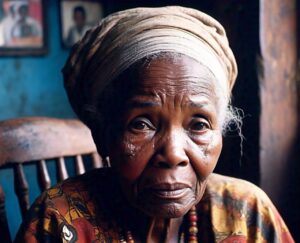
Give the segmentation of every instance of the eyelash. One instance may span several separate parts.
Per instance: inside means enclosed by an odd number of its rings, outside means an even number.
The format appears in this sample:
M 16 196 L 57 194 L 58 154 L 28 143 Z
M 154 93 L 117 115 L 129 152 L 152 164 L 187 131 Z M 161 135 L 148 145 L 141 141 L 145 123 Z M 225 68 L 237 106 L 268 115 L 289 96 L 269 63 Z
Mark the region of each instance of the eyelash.
M 145 118 L 141 118 L 139 117 L 134 119 L 129 123 L 129 125 L 128 126 L 130 130 L 135 131 L 144 131 L 146 127 L 147 129 L 148 130 L 155 130 L 155 128 L 154 126 L 149 119 Z M 138 127 L 136 127 L 140 125 L 144 126 L 139 128 Z
M 201 120 L 193 120 L 190 125 L 190 127 L 189 125 L 191 131 L 202 132 L 205 130 L 209 129 L 211 128 L 209 122 Z M 198 126 L 196 125 L 201 125 L 201 128 L 195 128 L 195 126 Z

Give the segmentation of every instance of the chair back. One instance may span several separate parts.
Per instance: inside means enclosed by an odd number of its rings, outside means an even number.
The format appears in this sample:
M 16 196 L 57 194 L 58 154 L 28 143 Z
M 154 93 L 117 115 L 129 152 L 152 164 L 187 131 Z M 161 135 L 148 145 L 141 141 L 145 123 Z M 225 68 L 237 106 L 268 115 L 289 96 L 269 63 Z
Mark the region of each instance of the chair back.
M 84 124 L 77 120 L 68 120 L 40 117 L 30 117 L 7 120 L 0 122 L 0 169 L 11 167 L 14 172 L 14 190 L 19 202 L 22 217 L 23 219 L 30 206 L 29 197 L 29 188 L 23 167 L 25 163 L 35 163 L 37 167 L 38 180 L 41 191 L 48 189 L 51 185 L 51 182 L 47 167 L 47 159 L 56 160 L 58 182 L 69 177 L 65 161 L 65 157 L 73 157 L 76 174 L 83 174 L 85 170 L 83 155 L 90 155 L 93 168 L 98 168 L 102 166 L 102 160 L 98 154 L 89 129 Z M 3 189 L 0 184 L 0 242 L 11 242 L 11 237 L 9 231 L 8 223 L 5 210 L 5 199 Z

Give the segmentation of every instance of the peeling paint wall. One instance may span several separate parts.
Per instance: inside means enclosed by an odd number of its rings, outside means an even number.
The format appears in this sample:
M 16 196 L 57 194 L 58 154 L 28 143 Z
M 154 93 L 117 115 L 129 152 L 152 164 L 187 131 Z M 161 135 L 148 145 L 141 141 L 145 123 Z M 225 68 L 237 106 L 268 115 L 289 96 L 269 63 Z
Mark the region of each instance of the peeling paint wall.
M 70 107 L 63 87 L 62 76 L 60 71 L 68 55 L 68 50 L 62 48 L 60 40 L 59 0 L 52 1 L 47 1 L 46 8 L 46 23 L 48 30 L 48 52 L 45 56 L 35 57 L 26 56 L 20 57 L 0 57 L 0 120 L 24 116 L 46 116 L 66 118 L 69 117 L 75 117 Z

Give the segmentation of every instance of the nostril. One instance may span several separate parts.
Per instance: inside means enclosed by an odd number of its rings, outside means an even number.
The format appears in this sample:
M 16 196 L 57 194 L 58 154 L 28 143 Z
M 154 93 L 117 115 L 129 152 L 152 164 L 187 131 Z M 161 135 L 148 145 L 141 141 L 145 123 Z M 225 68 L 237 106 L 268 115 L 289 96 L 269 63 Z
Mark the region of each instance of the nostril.
M 169 162 L 161 161 L 156 164 L 157 166 L 157 167 L 166 169 L 169 168 L 173 167 L 173 164 L 167 163 Z M 176 164 L 175 166 L 179 166 L 182 167 L 187 166 L 188 162 L 184 161 L 181 162 Z
M 178 162 L 178 166 L 184 167 L 185 165 L 186 167 L 188 163 L 185 161 L 183 161 L 179 163 Z

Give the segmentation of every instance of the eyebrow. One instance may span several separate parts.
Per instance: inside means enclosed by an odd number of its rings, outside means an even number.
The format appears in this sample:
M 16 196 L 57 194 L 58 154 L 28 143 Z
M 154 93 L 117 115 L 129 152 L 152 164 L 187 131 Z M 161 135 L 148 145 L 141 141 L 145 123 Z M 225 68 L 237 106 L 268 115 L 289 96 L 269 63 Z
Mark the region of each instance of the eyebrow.
M 208 103 L 206 102 L 195 102 L 190 100 L 188 103 L 188 106 L 199 108 L 202 108 L 208 105 Z
M 161 104 L 159 102 L 151 101 L 134 100 L 133 100 L 129 101 L 129 102 L 127 106 L 130 109 L 137 108 L 141 108 L 154 107 L 161 106 Z

